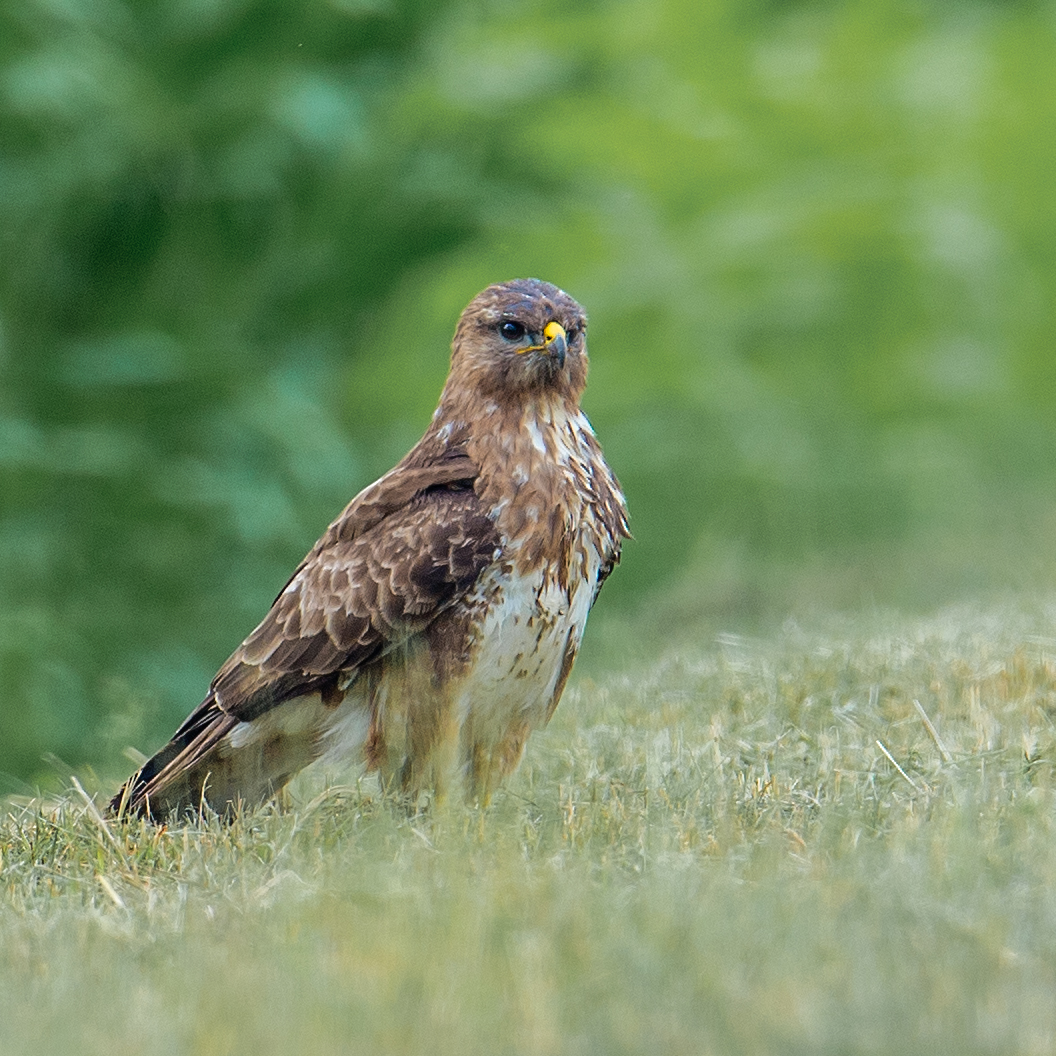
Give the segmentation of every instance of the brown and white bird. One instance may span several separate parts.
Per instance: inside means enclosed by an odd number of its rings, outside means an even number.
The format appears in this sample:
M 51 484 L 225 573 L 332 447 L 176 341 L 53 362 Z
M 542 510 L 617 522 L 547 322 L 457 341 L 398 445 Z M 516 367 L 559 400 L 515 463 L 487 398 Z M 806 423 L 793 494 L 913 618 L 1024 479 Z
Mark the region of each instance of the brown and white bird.
M 163 818 L 174 811 L 198 811 L 205 805 L 222 814 L 259 803 L 278 791 L 310 762 L 358 759 L 396 791 L 443 795 L 449 777 L 461 777 L 468 797 L 481 802 L 518 766 L 529 734 L 550 720 L 578 651 L 589 611 L 629 535 L 624 496 L 579 405 L 587 376 L 586 317 L 578 303 L 554 285 L 528 278 L 490 286 L 469 303 L 455 331 L 450 372 L 431 423 L 422 438 L 394 468 L 354 498 L 301 562 L 261 623 L 222 666 L 205 699 L 113 799 L 110 809 Z

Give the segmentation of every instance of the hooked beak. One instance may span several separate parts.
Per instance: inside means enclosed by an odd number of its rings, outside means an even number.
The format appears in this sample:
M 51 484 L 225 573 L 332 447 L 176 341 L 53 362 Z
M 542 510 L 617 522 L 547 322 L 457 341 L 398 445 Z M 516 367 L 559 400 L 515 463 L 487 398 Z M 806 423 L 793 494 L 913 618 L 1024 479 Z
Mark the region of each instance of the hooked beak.
M 567 334 L 563 327 L 555 321 L 550 321 L 544 329 L 543 334 L 545 341 L 544 348 L 548 355 L 556 359 L 559 369 L 564 366 L 567 350 Z
M 567 334 L 563 327 L 557 321 L 550 321 L 543 330 L 543 343 L 523 346 L 516 350 L 519 355 L 535 351 L 544 353 L 555 360 L 559 369 L 564 366 L 568 346 L 567 341 Z

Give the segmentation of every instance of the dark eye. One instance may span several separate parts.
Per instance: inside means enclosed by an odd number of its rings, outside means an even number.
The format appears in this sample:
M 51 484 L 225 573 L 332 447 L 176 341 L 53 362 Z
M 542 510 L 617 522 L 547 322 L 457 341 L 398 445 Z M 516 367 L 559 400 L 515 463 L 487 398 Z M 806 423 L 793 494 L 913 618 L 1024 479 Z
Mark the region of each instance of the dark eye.
M 577 339 L 581 332 L 579 328 L 570 328 L 567 332 L 567 344 L 572 345 Z
M 504 339 L 511 342 L 518 341 L 525 336 L 526 330 L 524 325 L 516 321 L 508 320 L 501 324 L 499 328 L 501 334 Z

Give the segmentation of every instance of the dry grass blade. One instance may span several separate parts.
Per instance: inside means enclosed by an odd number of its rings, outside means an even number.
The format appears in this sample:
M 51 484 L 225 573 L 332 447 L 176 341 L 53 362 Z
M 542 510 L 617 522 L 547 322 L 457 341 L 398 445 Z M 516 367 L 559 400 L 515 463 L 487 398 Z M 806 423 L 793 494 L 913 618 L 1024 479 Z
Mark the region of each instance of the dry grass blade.
M 102 815 L 91 796 L 87 793 L 76 776 L 71 776 L 71 781 L 75 789 L 85 804 L 88 814 L 121 860 L 127 871 L 129 866 L 125 850 L 114 835 L 104 816 Z
M 897 761 L 880 739 L 875 740 L 876 745 L 902 778 L 918 793 L 923 791 L 906 772 Z
M 104 874 L 97 874 L 97 880 L 100 886 L 118 909 L 123 910 L 127 910 L 127 905 Z
M 925 710 L 918 699 L 914 698 L 913 703 L 928 733 L 931 737 L 939 751 L 944 764 L 952 762 L 952 757 L 931 721 Z

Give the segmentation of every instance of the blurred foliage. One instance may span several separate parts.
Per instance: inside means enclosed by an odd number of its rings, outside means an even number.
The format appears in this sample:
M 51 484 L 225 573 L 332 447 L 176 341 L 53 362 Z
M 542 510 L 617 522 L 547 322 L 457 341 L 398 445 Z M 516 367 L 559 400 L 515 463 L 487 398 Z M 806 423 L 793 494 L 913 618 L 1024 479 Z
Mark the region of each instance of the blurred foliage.
M 123 744 L 150 748 L 196 703 L 215 668 L 258 619 L 296 561 L 351 495 L 397 459 L 424 428 L 446 371 L 446 350 L 458 311 L 487 282 L 533 274 L 564 286 L 590 310 L 593 371 L 586 407 L 628 492 L 636 535 L 598 613 L 613 629 L 595 655 L 615 656 L 619 621 L 657 636 L 673 627 L 746 622 L 809 602 L 929 604 L 974 591 L 1053 583 L 1056 367 L 1056 196 L 1056 14 L 1050 4 L 607 0 L 573 5 L 445 0 L 340 0 L 292 6 L 273 0 L 11 0 L 0 14 L 0 772 L 34 780 L 46 751 L 115 771 Z

